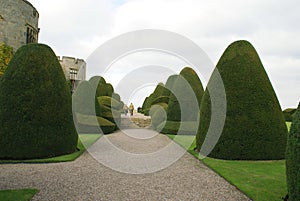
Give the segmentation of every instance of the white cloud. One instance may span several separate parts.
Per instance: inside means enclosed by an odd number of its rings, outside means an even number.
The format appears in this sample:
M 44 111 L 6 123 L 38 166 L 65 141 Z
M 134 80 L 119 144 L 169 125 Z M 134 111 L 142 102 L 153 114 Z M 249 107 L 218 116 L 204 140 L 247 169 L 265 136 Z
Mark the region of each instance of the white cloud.
M 300 20 L 300 3 L 295 0 L 280 1 L 262 0 L 249 0 L 243 1 L 233 0 L 219 1 L 213 0 L 209 1 L 199 0 L 134 0 L 120 1 L 98 0 L 42 0 L 29 0 L 37 8 L 40 14 L 40 41 L 49 44 L 58 54 L 86 58 L 95 48 L 113 37 L 126 32 L 141 29 L 163 29 L 181 34 L 191 39 L 204 49 L 215 64 L 218 60 L 227 46 L 235 40 L 246 39 L 252 43 L 258 52 L 263 62 L 276 91 L 283 108 L 290 107 L 296 107 L 300 99 L 295 90 L 300 87 L 299 78 L 300 66 L 299 62 L 300 42 L 300 28 L 297 24 Z

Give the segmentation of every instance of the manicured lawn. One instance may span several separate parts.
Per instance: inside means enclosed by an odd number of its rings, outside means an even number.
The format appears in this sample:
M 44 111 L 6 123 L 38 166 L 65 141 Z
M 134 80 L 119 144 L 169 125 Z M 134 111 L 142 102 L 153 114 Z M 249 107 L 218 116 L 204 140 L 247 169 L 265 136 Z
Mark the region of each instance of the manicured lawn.
M 35 189 L 23 189 L 21 190 L 1 190 L 0 193 L 0 200 L 3 201 L 28 201 L 39 191 Z
M 81 155 L 86 149 L 86 147 L 88 147 L 92 145 L 96 140 L 100 138 L 100 135 L 98 134 L 81 134 L 80 136 L 79 134 L 79 138 L 77 147 L 79 150 L 71 154 L 60 156 L 50 158 L 42 159 L 21 160 L 0 160 L 0 164 L 7 163 L 47 163 L 64 162 L 73 161 Z
M 243 161 L 221 160 L 206 157 L 201 161 L 203 162 L 212 169 L 227 180 L 229 182 L 234 185 L 242 191 L 249 197 L 255 201 L 282 201 L 281 197 L 285 196 L 287 192 L 286 187 L 285 164 L 285 160 L 271 161 Z M 179 136 L 174 140 L 196 157 L 198 158 L 198 154 L 193 150 L 195 147 L 195 136 Z M 189 142 L 193 139 L 194 137 L 194 143 L 190 146 Z M 175 135 L 167 135 L 172 139 L 174 139 Z

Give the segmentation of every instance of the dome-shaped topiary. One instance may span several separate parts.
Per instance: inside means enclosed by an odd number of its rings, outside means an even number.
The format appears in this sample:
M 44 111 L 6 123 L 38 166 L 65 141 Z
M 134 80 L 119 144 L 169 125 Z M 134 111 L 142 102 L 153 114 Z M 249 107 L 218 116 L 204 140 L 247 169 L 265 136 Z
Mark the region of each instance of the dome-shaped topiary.
M 288 138 L 286 154 L 286 166 L 287 184 L 289 197 L 289 201 L 299 201 L 300 199 L 300 103 L 294 117 Z
M 22 47 L 16 52 L 0 82 L 0 123 L 1 127 L 0 132 L 0 144 L 1 148 L 0 153 L 0 158 L 5 159 L 24 159 L 50 157 L 75 152 L 78 138 L 73 121 L 71 101 L 71 95 L 66 83 L 67 83 L 63 72 L 55 53 L 48 46 L 40 44 L 31 44 Z
M 172 87 L 173 87 L 176 80 L 179 75 L 175 75 L 177 74 L 169 76 L 167 80 L 164 88 L 161 94 L 161 96 L 165 96 L 169 97 L 171 95 Z
M 149 112 L 151 108 L 152 104 L 154 100 L 161 96 L 161 95 L 164 90 L 164 85 L 163 83 L 159 83 L 156 87 L 154 91 L 150 96 L 146 98 L 143 104 L 143 112 L 145 115 L 149 115 Z
M 81 81 L 74 93 L 72 97 L 72 101 L 73 111 L 77 113 L 94 115 L 96 114 L 95 111 L 95 100 L 90 83 L 87 81 Z
M 284 158 L 287 134 L 287 129 L 281 109 L 275 93 L 258 55 L 253 46 L 248 41 L 238 41 L 231 44 L 225 51 L 218 63 L 209 81 L 208 85 L 214 88 L 214 81 L 217 75 L 216 69 L 219 71 L 225 87 L 227 103 L 227 110 L 225 124 L 219 140 L 214 148 L 208 156 L 210 157 L 224 159 L 259 160 L 280 159 Z M 199 130 L 196 138 L 197 148 L 199 151 L 205 139 L 210 124 L 211 116 L 211 102 L 208 90 L 206 88 L 202 101 L 200 111 L 200 121 Z
M 180 73 L 180 74 L 175 81 L 173 86 L 168 105 L 169 105 L 168 110 L 167 117 L 168 121 L 176 121 L 180 122 L 181 120 L 186 121 L 198 121 L 199 105 L 200 105 L 202 96 L 204 92 L 202 84 L 197 74 L 192 68 L 186 67 Z M 182 109 L 187 110 L 183 113 L 187 115 L 182 116 L 183 114 Z

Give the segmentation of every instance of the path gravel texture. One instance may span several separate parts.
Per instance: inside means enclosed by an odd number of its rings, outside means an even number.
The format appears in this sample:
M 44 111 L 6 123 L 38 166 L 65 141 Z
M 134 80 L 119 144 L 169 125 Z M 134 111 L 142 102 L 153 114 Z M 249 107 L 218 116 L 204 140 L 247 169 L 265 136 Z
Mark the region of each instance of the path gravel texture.
M 112 200 L 121 201 L 125 200 L 174 201 L 180 200 L 184 201 L 189 200 L 210 201 L 246 201 L 251 200 L 233 186 L 194 157 L 188 153 L 184 153 L 182 148 L 177 145 L 172 145 L 170 150 L 176 153 L 183 153 L 183 156 L 167 167 L 158 171 L 150 173 L 129 174 L 111 169 L 107 164 L 103 165 L 95 153 L 102 152 L 106 154 L 110 154 L 110 148 L 106 149 L 100 147 L 102 138 L 109 142 L 112 146 L 130 155 L 146 155 L 158 152 L 168 145 L 172 144 L 171 140 L 165 136 L 146 129 L 128 129 L 128 121 L 126 121 L 127 126 L 127 130 L 119 131 L 113 134 L 107 135 L 101 138 L 86 152 L 75 161 L 73 162 L 46 164 L 4 164 L 0 165 L 0 189 L 36 188 L 41 190 L 32 200 L 51 200 L 55 201 L 62 200 L 70 201 L 101 200 Z M 143 167 L 143 164 L 135 164 L 130 162 L 130 159 L 124 159 L 133 169 Z M 152 164 L 145 159 L 146 167 L 152 168 L 160 164 L 158 160 Z M 115 156 L 113 154 L 109 157 L 113 161 Z

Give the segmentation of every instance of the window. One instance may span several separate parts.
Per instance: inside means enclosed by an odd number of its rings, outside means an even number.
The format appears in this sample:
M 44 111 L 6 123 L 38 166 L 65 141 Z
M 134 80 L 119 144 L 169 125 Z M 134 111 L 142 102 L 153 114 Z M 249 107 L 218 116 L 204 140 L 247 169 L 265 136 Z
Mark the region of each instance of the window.
M 27 27 L 26 38 L 26 44 L 31 43 L 37 42 L 37 32 L 30 27 Z
M 70 68 L 70 73 L 69 77 L 70 75 L 70 80 L 76 80 L 77 79 L 77 75 L 78 71 L 75 69 Z

